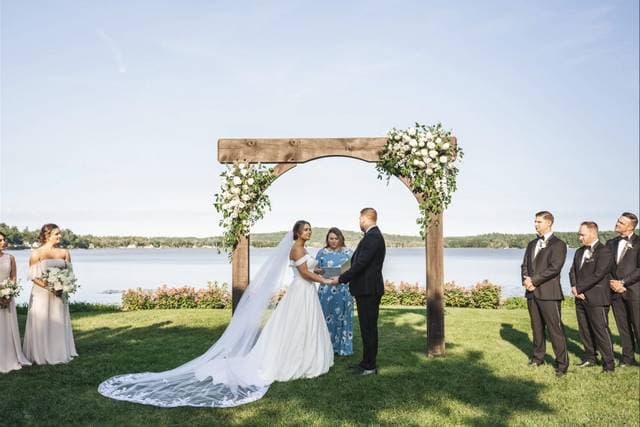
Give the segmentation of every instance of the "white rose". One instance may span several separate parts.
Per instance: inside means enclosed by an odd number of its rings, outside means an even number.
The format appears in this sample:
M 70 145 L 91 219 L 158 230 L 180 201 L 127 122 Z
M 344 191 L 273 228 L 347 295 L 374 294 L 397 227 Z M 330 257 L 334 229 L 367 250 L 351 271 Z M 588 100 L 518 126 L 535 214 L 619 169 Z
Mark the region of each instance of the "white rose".
M 242 170 L 246 168 L 246 165 L 243 163 L 239 163 L 238 166 L 240 170 Z
M 439 136 L 438 138 L 436 138 L 435 142 L 437 143 L 435 144 L 439 144 L 443 141 L 442 140 Z
M 58 283 L 55 283 L 53 287 L 54 290 L 57 291 L 62 290 L 62 285 Z
M 237 187 L 235 187 L 232 189 L 232 193 L 235 194 L 239 194 L 241 191 L 241 189 Z
M 413 163 L 415 166 L 419 166 L 420 165 L 420 161 L 417 159 L 416 158 L 413 162 Z
M 427 175 L 431 175 L 433 174 L 433 170 L 429 167 L 427 167 L 426 172 Z
M 244 169 L 243 168 L 240 172 L 242 176 L 246 176 L 248 174 L 248 170 Z
M 411 139 L 409 143 L 410 146 L 413 147 L 417 147 L 418 145 L 417 141 L 413 139 Z
M 421 149 L 420 152 L 421 155 L 424 156 L 428 156 L 429 150 L 425 149 Z
M 418 166 L 422 168 L 424 168 L 426 166 L 425 162 L 421 161 L 420 160 Z
M 425 162 L 428 163 L 432 162 L 432 158 L 431 158 L 427 156 L 425 156 L 424 159 Z
M 253 185 L 255 181 L 254 180 L 253 178 L 249 178 L 247 181 L 248 186 L 249 185 Z
M 441 156 L 439 159 L 440 162 L 444 164 L 445 162 L 446 164 L 448 160 L 447 156 Z
M 249 189 L 248 185 L 244 184 L 242 185 L 242 189 L 246 191 L 247 190 Z
M 402 141 L 406 143 L 410 141 L 411 141 L 411 139 L 408 135 L 404 134 L 403 136 L 402 134 Z
M 238 203 L 238 208 L 241 209 L 243 209 L 245 207 L 245 203 L 241 202 Z
M 447 142 L 446 142 L 442 145 L 442 149 L 445 150 L 449 149 L 450 148 L 450 144 Z
M 430 140 L 427 144 L 427 148 L 431 150 L 435 149 L 436 145 L 431 141 Z
M 250 199 L 249 195 L 245 194 L 241 196 L 242 200 L 246 202 L 246 201 L 250 200 Z
M 235 185 L 239 185 L 242 184 L 242 179 L 240 177 L 236 176 L 233 178 L 233 182 Z
M 427 131 L 426 136 L 426 138 L 430 140 L 431 138 L 432 140 L 433 136 L 431 132 L 429 131 Z
M 437 157 L 438 153 L 438 152 L 434 150 L 430 150 L 432 151 L 429 151 L 429 156 L 434 159 Z
M 422 141 L 419 141 L 418 146 L 420 147 L 424 147 L 425 145 L 424 141 L 420 140 Z
M 416 130 L 415 128 L 411 128 L 408 130 L 408 134 L 412 136 L 416 135 Z

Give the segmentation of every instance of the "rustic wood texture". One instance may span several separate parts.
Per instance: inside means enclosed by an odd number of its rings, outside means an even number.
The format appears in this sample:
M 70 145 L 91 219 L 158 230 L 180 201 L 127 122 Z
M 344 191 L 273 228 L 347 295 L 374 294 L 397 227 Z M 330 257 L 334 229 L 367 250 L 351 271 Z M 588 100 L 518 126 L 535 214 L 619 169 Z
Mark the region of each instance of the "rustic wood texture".
M 444 270 L 443 215 L 431 215 L 431 224 L 427 232 L 426 245 L 426 260 L 427 266 L 426 270 L 427 290 L 427 354 L 434 357 L 445 356 L 444 315 Z
M 250 266 L 249 262 L 250 252 L 250 236 L 245 237 L 241 237 L 233 253 L 232 262 L 232 309 L 234 312 L 242 296 L 242 295 L 249 284 L 250 272 Z
M 386 143 L 386 137 L 359 137 L 355 138 L 317 138 L 257 139 L 218 139 L 218 160 L 222 163 L 231 163 L 237 161 L 241 161 L 253 163 L 302 163 L 322 157 L 339 156 L 350 157 L 370 162 L 375 162 L 379 160 L 379 152 Z

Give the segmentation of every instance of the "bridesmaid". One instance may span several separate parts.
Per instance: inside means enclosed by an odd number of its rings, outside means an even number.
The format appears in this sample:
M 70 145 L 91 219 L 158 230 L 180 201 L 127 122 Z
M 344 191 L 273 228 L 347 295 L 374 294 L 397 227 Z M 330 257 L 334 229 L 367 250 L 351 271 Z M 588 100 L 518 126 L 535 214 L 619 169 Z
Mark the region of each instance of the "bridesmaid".
M 42 246 L 33 252 L 29 260 L 29 278 L 34 284 L 31 295 L 28 312 L 24 342 L 25 355 L 36 365 L 67 363 L 77 356 L 72 330 L 68 305 L 64 303 L 61 297 L 61 293 L 53 293 L 46 289 L 47 284 L 40 278 L 46 270 L 53 267 L 72 269 L 70 254 L 66 249 L 58 248 L 61 241 L 61 232 L 58 226 L 54 224 L 46 224 L 41 228 L 39 239 Z
M 348 284 L 341 284 L 334 286 L 320 284 L 318 291 L 320 301 L 328 328 L 330 332 L 334 351 L 338 355 L 344 356 L 353 355 L 353 301 Z M 345 246 L 344 234 L 336 227 L 329 229 L 325 240 L 326 246 L 317 253 L 318 269 L 329 268 L 337 268 L 352 257 L 352 251 Z
M 10 371 L 19 369 L 23 366 L 27 366 L 32 365 L 22 352 L 15 303 L 14 299 L 7 300 L 4 298 L 0 298 L 0 338 L 0 373 L 6 373 Z M 14 257 L 9 254 L 5 254 L 3 251 L 7 244 L 6 235 L 0 231 L 0 282 L 9 279 L 16 280 L 16 265 Z

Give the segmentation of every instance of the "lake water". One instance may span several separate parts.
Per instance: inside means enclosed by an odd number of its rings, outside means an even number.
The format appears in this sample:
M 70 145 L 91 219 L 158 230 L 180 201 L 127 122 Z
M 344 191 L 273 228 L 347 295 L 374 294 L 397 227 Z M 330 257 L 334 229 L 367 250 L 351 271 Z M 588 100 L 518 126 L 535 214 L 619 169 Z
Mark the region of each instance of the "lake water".
M 80 291 L 71 300 L 78 301 L 108 303 L 120 303 L 120 293 L 106 293 L 110 291 L 120 291 L 130 288 L 154 289 L 162 285 L 205 287 L 208 281 L 231 282 L 231 266 L 225 254 L 217 254 L 215 249 L 113 249 L 71 250 L 75 273 L 81 286 Z M 455 281 L 458 285 L 471 286 L 480 281 L 486 279 L 503 287 L 503 296 L 523 295 L 520 280 L 520 267 L 524 249 L 499 249 L 445 248 L 445 281 Z M 420 248 L 388 248 L 384 268 L 384 278 L 398 283 L 402 281 L 425 285 L 425 250 Z M 16 257 L 18 276 L 24 287 L 23 293 L 18 299 L 19 303 L 27 303 L 31 285 L 26 278 L 30 251 L 7 251 Z M 256 272 L 272 250 L 268 248 L 251 248 L 251 273 Z M 563 271 L 563 288 L 567 296 L 569 289 L 568 271 L 574 251 L 570 248 Z M 318 249 L 310 248 L 309 252 L 314 255 Z

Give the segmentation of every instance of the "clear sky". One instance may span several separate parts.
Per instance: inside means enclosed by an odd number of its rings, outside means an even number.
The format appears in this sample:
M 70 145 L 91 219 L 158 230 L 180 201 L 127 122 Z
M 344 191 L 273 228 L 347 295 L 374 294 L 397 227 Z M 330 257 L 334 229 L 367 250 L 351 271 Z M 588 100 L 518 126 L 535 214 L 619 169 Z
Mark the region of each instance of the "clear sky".
M 533 212 L 546 208 L 557 214 L 556 230 L 576 230 L 580 221 L 591 218 L 610 230 L 622 210 L 639 211 L 639 17 L 637 0 L 603 1 L 335 1 L 248 2 L 242 1 L 1 1 L 1 124 L 0 221 L 31 229 L 51 220 L 78 233 L 205 236 L 221 233 L 212 203 L 222 169 L 215 156 L 218 137 L 301 137 L 382 136 L 392 127 L 406 127 L 417 121 L 429 124 L 439 121 L 454 131 L 466 153 L 459 179 L 459 189 L 445 219 L 446 236 L 494 232 L 532 232 Z M 307 218 L 315 225 L 357 229 L 358 210 L 367 205 L 378 207 L 382 231 L 417 235 L 417 206 L 411 194 L 397 180 L 388 186 L 377 179 L 373 164 L 342 158 L 320 160 L 299 166 L 275 182 L 269 192 L 274 208 L 253 231 L 285 230 L 298 218 Z

